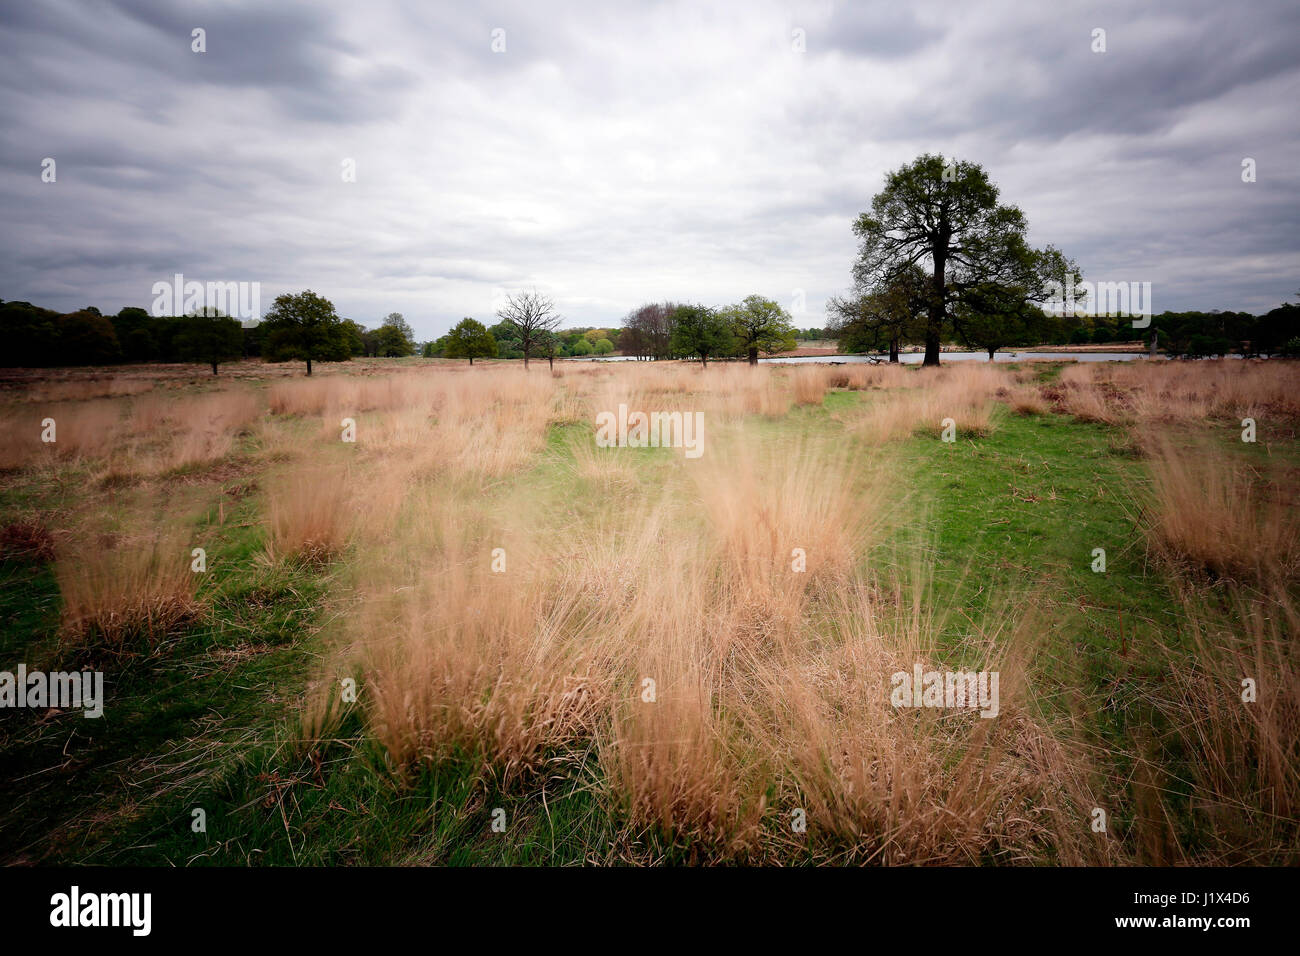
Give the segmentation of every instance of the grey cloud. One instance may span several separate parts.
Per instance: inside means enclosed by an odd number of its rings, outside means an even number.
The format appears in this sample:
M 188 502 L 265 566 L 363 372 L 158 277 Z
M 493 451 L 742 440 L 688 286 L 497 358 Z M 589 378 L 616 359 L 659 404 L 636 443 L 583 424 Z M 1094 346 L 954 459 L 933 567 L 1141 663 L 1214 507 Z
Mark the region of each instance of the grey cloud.
M 333 297 L 342 313 L 370 322 L 397 308 L 428 338 L 468 313 L 486 318 L 492 288 L 530 285 L 557 290 L 570 321 L 606 325 L 643 300 L 660 296 L 722 302 L 759 291 L 783 299 L 802 287 L 814 322 L 823 297 L 844 290 L 855 245 L 849 227 L 880 187 L 883 172 L 930 149 L 977 160 L 1029 216 L 1034 241 L 1058 243 L 1091 274 L 1142 273 L 1157 284 L 1157 308 L 1267 308 L 1294 294 L 1300 255 L 1300 136 L 1292 123 L 1254 121 L 1241 102 L 1274 103 L 1300 82 L 1292 51 L 1300 14 L 1293 4 L 1255 4 L 1249 16 L 1213 4 L 1075 5 L 837 3 L 792 13 L 783 3 L 645 3 L 606 8 L 584 3 L 411 4 L 91 2 L 57 0 L 0 6 L 0 202 L 6 225 L 0 247 L 0 296 L 60 307 L 147 305 L 149 284 L 172 273 L 263 281 L 263 299 L 308 286 Z M 1242 185 L 1236 165 L 1244 154 L 1260 160 L 1261 181 Z M 797 60 L 785 40 L 791 25 L 807 29 L 808 52 Z M 58 184 L 40 183 L 41 158 L 58 158 Z M 1106 55 L 1087 49 L 1094 25 L 1109 30 Z M 340 158 L 357 158 L 358 182 L 340 182 Z M 192 27 L 207 29 L 208 53 L 189 52 Z M 505 29 L 506 53 L 490 50 L 495 28 Z

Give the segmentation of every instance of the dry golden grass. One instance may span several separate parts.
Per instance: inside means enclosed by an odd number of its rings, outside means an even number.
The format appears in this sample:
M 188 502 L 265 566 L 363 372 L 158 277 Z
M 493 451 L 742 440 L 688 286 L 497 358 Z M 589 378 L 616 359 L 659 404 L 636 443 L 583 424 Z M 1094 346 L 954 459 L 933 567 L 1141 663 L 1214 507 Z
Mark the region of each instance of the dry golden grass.
M 0 468 L 11 469 L 48 466 L 58 461 L 68 462 L 103 456 L 116 447 L 120 439 L 122 408 L 121 403 L 108 399 L 92 399 L 83 402 L 42 405 L 30 404 L 9 408 L 0 414 L 0 433 L 5 437 L 0 446 Z M 53 442 L 45 442 L 42 437 L 50 420 L 53 420 Z
M 1021 415 L 1040 415 L 1045 414 L 1050 410 L 1050 406 L 1039 389 L 1031 385 L 1020 385 L 1008 391 L 1007 398 L 1008 404 L 1015 413 Z
M 150 391 L 155 386 L 152 381 L 115 376 L 103 378 L 93 376 L 85 379 L 39 383 L 26 392 L 25 399 L 30 402 L 41 403 L 58 403 L 72 401 L 81 401 L 99 398 L 112 398 L 135 395 Z
M 1003 632 L 992 625 L 967 650 L 1005 673 L 1001 721 L 895 712 L 889 705 L 889 672 L 937 656 L 934 622 L 920 615 L 899 629 L 889 602 L 878 600 L 862 558 L 885 516 L 886 467 L 867 469 L 842 442 L 756 445 L 734 430 L 716 434 L 701 461 L 672 458 L 661 496 L 614 496 L 583 519 L 567 516 L 562 532 L 510 518 L 518 512 L 546 512 L 526 491 L 495 508 L 473 498 L 473 487 L 400 482 L 375 491 L 400 518 L 368 537 L 361 566 L 367 595 L 345 641 L 363 678 L 366 721 L 399 777 L 420 764 L 469 760 L 493 786 L 527 786 L 550 775 L 578 772 L 594 754 L 602 797 L 630 834 L 650 832 L 702 859 L 763 859 L 795 848 L 787 822 L 792 808 L 807 810 L 813 849 L 821 858 L 898 863 L 969 862 L 978 854 L 1029 860 L 1050 852 L 1062 859 L 1093 862 L 1105 856 L 1064 821 L 1079 812 L 1078 757 L 1022 706 L 1028 659 L 1001 646 Z M 633 489 L 636 473 L 615 462 L 624 450 L 605 449 L 575 457 L 578 471 Z M 492 571 L 492 548 L 501 544 L 509 559 L 504 574 Z
M 808 405 L 821 405 L 832 378 L 831 372 L 826 366 L 809 365 L 807 366 L 796 366 L 791 373 L 793 384 L 794 403 L 799 406 Z
M 1294 363 L 1277 360 L 1260 361 L 1224 360 L 1190 362 L 1186 361 L 1139 361 L 1116 363 L 1082 362 L 1063 368 L 1055 397 L 1064 411 L 1082 420 L 1113 424 L 1200 422 L 1225 419 L 1235 421 L 1245 418 L 1291 422 L 1300 417 L 1300 397 L 1295 390 L 1296 374 Z
M 346 546 L 354 524 L 356 494 L 360 485 L 346 469 L 339 467 L 315 468 L 294 471 L 283 477 L 269 489 L 266 508 L 267 550 L 271 558 L 300 560 L 311 563 L 323 563 L 337 556 Z
M 198 612 L 194 597 L 198 578 L 191 568 L 191 544 L 179 535 L 161 533 L 144 540 L 116 540 L 107 536 L 91 536 L 63 542 L 56 549 L 55 572 L 63 604 L 60 644 L 63 654 L 128 653 L 151 650 L 172 630 Z
M 766 759 L 787 783 L 782 805 L 806 810 L 811 844 L 821 854 L 838 862 L 897 864 L 971 864 L 985 857 L 1027 862 L 1048 851 L 1072 863 L 1105 861 L 1105 850 L 1085 839 L 1082 828 L 1069 824 L 1092 803 L 1078 772 L 1081 756 L 1063 732 L 1032 716 L 1024 701 L 1031 645 L 1036 629 L 1030 619 L 985 621 L 964 652 L 980 660 L 976 668 L 1000 673 L 1000 715 L 994 720 L 931 709 L 896 710 L 889 701 L 889 674 L 920 664 L 937 670 L 937 617 L 920 605 L 919 590 L 904 588 L 895 580 L 884 604 L 873 589 L 859 586 L 837 590 L 832 599 L 836 639 L 768 661 L 749 700 L 749 725 L 772 728 L 762 735 Z
M 1227 619 L 1210 607 L 1204 595 L 1190 590 L 1183 592 L 1185 625 L 1196 651 L 1193 657 L 1168 647 L 1160 648 L 1171 680 L 1149 699 L 1165 721 L 1154 747 L 1156 758 L 1174 754 L 1176 771 L 1168 771 L 1169 762 L 1153 762 L 1146 768 L 1155 785 L 1158 821 L 1146 837 L 1148 862 L 1188 862 L 1219 865 L 1252 865 L 1272 861 L 1295 866 L 1300 859 L 1295 850 L 1300 817 L 1300 664 L 1295 637 L 1300 631 L 1300 611 L 1285 587 L 1275 583 L 1263 589 L 1233 589 L 1228 597 L 1232 610 Z M 1199 836 L 1211 845 L 1191 860 L 1166 821 L 1177 817 L 1172 795 L 1186 788 L 1191 794 L 1188 811 Z M 1247 680 L 1253 683 L 1253 700 L 1245 701 Z
M 993 430 L 994 396 L 1007 380 L 1005 370 L 982 363 L 965 362 L 958 365 L 909 373 L 906 379 L 897 378 L 898 373 L 886 373 L 912 387 L 889 390 L 862 407 L 840 416 L 852 432 L 873 445 L 909 437 L 920 429 L 939 437 L 948 418 L 955 424 L 957 440 L 987 435 Z
M 1292 579 L 1300 566 L 1300 513 L 1294 490 L 1260 477 L 1247 461 L 1235 458 L 1220 446 L 1206 441 L 1177 442 L 1164 433 L 1148 432 L 1140 440 L 1147 457 L 1151 478 L 1144 523 L 1149 539 L 1157 551 L 1175 563 L 1218 576 L 1247 580 Z
M 276 381 L 264 394 L 239 384 L 179 403 L 155 393 L 58 405 L 60 449 L 39 446 L 39 401 L 8 412 L 26 437 L 5 452 L 15 468 L 55 467 L 88 459 L 135 469 L 157 494 L 173 471 L 218 462 L 239 450 L 260 466 L 267 551 L 274 560 L 337 562 L 360 598 L 338 621 L 338 650 L 303 716 L 308 734 L 326 734 L 339 718 L 336 675 L 358 676 L 363 722 L 399 781 L 431 763 L 469 764 L 485 786 L 534 793 L 553 779 L 581 779 L 623 829 L 623 857 L 645 863 L 649 833 L 700 860 L 922 863 L 1049 862 L 1080 864 L 1182 860 L 1179 839 L 1166 833 L 1172 782 L 1137 750 L 1133 839 L 1097 839 L 1085 825 L 1090 807 L 1110 804 L 1091 753 L 1068 719 L 1044 717 L 1035 655 L 1042 622 L 1006 609 L 976 617 L 955 645 L 942 608 L 924 604 L 923 569 L 909 582 L 868 560 L 886 525 L 918 520 L 879 444 L 955 421 L 959 439 L 990 433 L 999 397 L 1021 415 L 1045 412 L 1046 398 L 1084 418 L 1116 422 L 1293 413 L 1280 365 L 1068 366 L 1053 387 L 985 362 L 930 369 L 857 365 L 829 368 L 631 363 L 626 367 L 567 366 L 560 375 L 490 364 Z M 1286 589 L 1297 569 L 1296 502 L 1229 456 L 1154 440 L 1142 515 L 1153 548 L 1174 562 L 1266 592 L 1240 592 L 1235 637 L 1207 610 L 1188 611 L 1199 658 L 1169 652 L 1168 691 L 1148 691 L 1169 726 L 1149 747 L 1187 754 L 1200 826 L 1222 826 L 1221 857 L 1240 860 L 1284 842 L 1297 808 L 1295 609 Z M 156 641 L 195 608 L 188 544 L 155 540 L 145 546 L 61 549 L 56 567 L 69 642 L 114 648 L 141 634 Z M 892 708 L 890 674 L 917 664 L 1000 671 L 1000 716 Z M 706 414 L 704 458 L 594 446 L 594 414 L 619 408 Z M 850 434 L 819 442 L 750 421 L 822 403 L 829 388 L 866 392 L 836 416 Z M 1233 680 L 1258 672 L 1266 707 L 1235 708 Z M 341 418 L 357 420 L 356 445 L 340 442 Z M 807 814 L 807 834 L 790 829 L 793 810 Z M 548 429 L 575 425 L 547 452 Z M 494 548 L 504 548 L 505 570 L 494 570 Z

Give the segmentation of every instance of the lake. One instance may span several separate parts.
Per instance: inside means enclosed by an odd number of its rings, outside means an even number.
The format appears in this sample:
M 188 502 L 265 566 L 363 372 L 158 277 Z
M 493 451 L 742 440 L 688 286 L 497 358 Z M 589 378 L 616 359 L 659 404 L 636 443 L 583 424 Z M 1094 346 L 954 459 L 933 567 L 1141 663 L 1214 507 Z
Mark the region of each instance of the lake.
M 1130 352 L 1073 352 L 1063 353 L 1032 351 L 1001 351 L 996 354 L 996 362 L 1010 362 L 1040 359 L 1064 361 L 1075 360 L 1085 362 L 1112 361 L 1130 361 L 1146 357 L 1146 353 Z M 759 358 L 759 363 L 785 364 L 868 363 L 874 361 L 887 361 L 887 356 L 847 355 L 834 355 Z M 941 362 L 960 361 L 987 361 L 987 352 L 943 352 L 941 356 Z M 594 361 L 598 362 L 635 361 L 634 356 L 571 357 L 564 361 Z M 899 358 L 901 364 L 918 364 L 923 361 L 924 353 L 920 352 L 900 353 Z

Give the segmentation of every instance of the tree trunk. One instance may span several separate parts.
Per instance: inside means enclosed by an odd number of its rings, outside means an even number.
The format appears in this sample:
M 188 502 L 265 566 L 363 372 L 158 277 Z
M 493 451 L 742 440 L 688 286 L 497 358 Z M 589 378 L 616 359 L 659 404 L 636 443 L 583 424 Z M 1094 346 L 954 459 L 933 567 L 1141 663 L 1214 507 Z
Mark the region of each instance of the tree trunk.
M 218 376 L 218 363 L 214 360 L 211 365 L 214 376 Z
M 940 362 L 940 343 L 942 332 L 944 313 L 946 254 L 946 241 L 933 257 L 934 261 L 933 286 L 927 312 L 928 316 L 923 366 L 938 366 Z
M 474 357 L 474 356 L 470 355 L 469 358 L 469 363 L 472 368 Z
M 553 365 L 554 357 L 548 355 L 548 362 L 550 370 L 553 372 Z
M 702 367 L 707 368 L 707 354 L 702 352 L 701 357 Z
M 987 349 L 989 357 L 989 362 L 994 362 L 994 357 L 997 347 L 988 347 Z
M 1158 341 L 1158 330 L 1153 327 L 1149 348 L 1149 359 L 1154 359 L 1157 357 Z
M 307 375 L 311 377 L 312 371 L 312 360 L 309 355 L 306 360 L 307 364 Z
M 748 364 L 757 366 L 758 362 L 758 348 L 750 346 L 747 351 Z
M 897 337 L 895 337 L 890 340 L 889 351 L 889 361 L 891 364 L 895 364 L 899 363 L 899 341 Z

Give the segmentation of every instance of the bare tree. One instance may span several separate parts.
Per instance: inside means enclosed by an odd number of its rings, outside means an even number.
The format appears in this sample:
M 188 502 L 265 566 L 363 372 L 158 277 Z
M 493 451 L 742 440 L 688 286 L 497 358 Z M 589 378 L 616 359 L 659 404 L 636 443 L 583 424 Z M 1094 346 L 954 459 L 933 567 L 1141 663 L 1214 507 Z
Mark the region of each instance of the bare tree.
M 627 343 L 633 345 L 636 355 L 655 360 L 671 358 L 671 340 L 674 327 L 674 315 L 678 305 L 667 302 L 646 304 L 634 310 L 624 320 L 625 330 L 632 330 Z
M 552 299 L 533 290 L 509 296 L 506 303 L 497 313 L 500 319 L 511 324 L 518 331 L 527 370 L 530 356 L 558 326 L 562 318 L 556 311 Z

